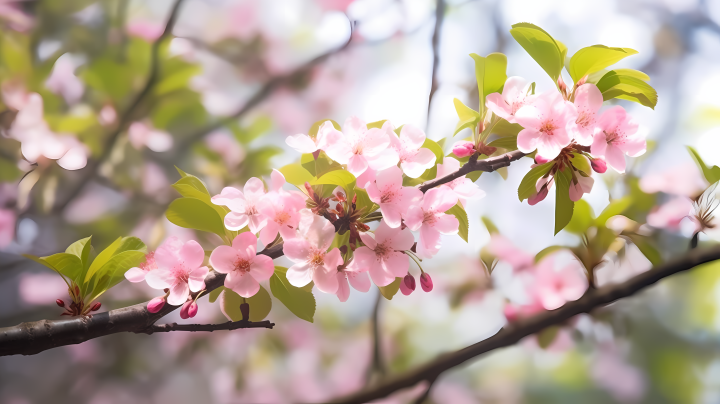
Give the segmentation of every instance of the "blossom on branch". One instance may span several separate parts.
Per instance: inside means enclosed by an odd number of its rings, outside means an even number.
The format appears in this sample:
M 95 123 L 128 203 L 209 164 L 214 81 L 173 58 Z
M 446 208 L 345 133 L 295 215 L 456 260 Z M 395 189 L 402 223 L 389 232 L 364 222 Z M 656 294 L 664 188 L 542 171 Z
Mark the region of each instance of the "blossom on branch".
M 175 306 L 181 305 L 186 302 L 190 292 L 198 292 L 206 286 L 204 280 L 209 271 L 208 267 L 202 265 L 205 255 L 203 248 L 196 241 L 191 240 L 183 244 L 177 240 L 170 240 L 167 244 L 159 247 L 156 251 L 154 257 L 158 268 L 152 271 L 146 275 L 146 280 L 149 286 L 155 289 L 164 289 L 169 288 L 168 303 Z
M 457 196 L 450 187 L 443 185 L 439 187 L 431 189 L 425 193 L 424 197 L 421 203 L 412 205 L 408 210 L 407 217 L 405 221 L 406 225 L 413 231 L 420 230 L 420 238 L 417 247 L 417 255 L 421 258 L 431 258 L 440 250 L 440 234 L 450 235 L 457 234 L 459 227 L 459 220 L 454 216 L 443 213 L 451 208 L 456 204 L 458 200 Z
M 399 161 L 398 152 L 390 146 L 391 140 L 390 136 L 394 136 L 390 122 L 385 122 L 381 128 L 372 128 L 368 129 L 366 123 L 356 117 L 351 117 L 346 120 L 341 132 L 333 128 L 328 130 L 325 136 L 326 148 L 324 149 L 330 158 L 341 164 L 347 164 L 347 170 L 357 177 L 363 173 L 369 168 L 375 170 L 381 170 L 396 165 Z
M 436 160 L 436 156 L 430 149 L 422 147 L 426 139 L 425 133 L 420 129 L 412 124 L 403 125 L 398 138 L 391 133 L 389 137 L 391 141 L 391 147 L 397 152 L 402 170 L 409 178 L 418 178 L 428 169 L 434 167 Z
M 558 156 L 561 150 L 570 144 L 572 137 L 566 128 L 568 122 L 571 118 L 573 110 L 571 104 L 563 99 L 560 93 L 553 91 L 541 94 L 530 103 L 520 108 L 515 115 L 515 122 L 523 126 L 517 138 L 518 149 L 523 152 L 529 153 L 537 149 L 537 153 L 542 157 L 551 160 Z
M 383 219 L 374 233 L 361 233 L 360 236 L 365 246 L 356 249 L 354 259 L 348 268 L 367 268 L 374 283 L 378 286 L 386 286 L 393 282 L 396 277 L 403 277 L 408 273 L 409 265 L 409 257 L 401 251 L 411 250 L 415 240 L 409 229 L 391 228 Z
M 390 228 L 396 228 L 400 226 L 402 218 L 406 216 L 408 207 L 423 198 L 422 192 L 417 187 L 402 187 L 402 172 L 398 167 L 394 166 L 378 172 L 377 179 L 373 182 L 366 185 L 366 190 L 371 201 L 379 205 L 381 211 L 385 222 Z
M 260 287 L 259 282 L 267 280 L 271 277 L 274 271 L 273 261 L 269 256 L 256 254 L 257 238 L 251 232 L 244 232 L 234 238 L 231 246 L 222 245 L 215 248 L 210 256 L 210 264 L 215 271 L 227 274 L 223 285 L 243 297 L 248 298 L 256 294 Z

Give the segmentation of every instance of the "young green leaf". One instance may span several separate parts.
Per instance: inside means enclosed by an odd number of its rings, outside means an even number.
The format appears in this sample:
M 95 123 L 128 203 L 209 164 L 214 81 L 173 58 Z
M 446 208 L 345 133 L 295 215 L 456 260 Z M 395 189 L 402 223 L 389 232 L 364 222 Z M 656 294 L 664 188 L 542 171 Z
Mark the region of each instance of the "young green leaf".
M 314 295 L 309 291 L 295 287 L 290 284 L 286 277 L 287 268 L 280 267 L 276 267 L 275 272 L 270 279 L 270 286 L 272 294 L 279 300 L 294 314 L 301 319 L 313 323 L 316 305 Z
M 505 149 L 509 151 L 517 150 L 517 137 L 513 137 L 507 136 L 509 137 L 501 137 L 494 140 L 488 143 L 487 146 L 500 148 Z
M 378 287 L 382 296 L 388 300 L 391 300 L 398 291 L 400 286 L 400 282 L 404 279 L 398 276 L 393 282 L 386 286 L 382 287 Z
M 436 142 L 428 138 L 427 137 L 425 141 L 421 147 L 431 150 L 436 156 L 436 160 L 435 165 L 443 163 L 444 154 L 443 150 L 440 145 Z
M 83 272 L 83 265 L 81 259 L 74 254 L 64 253 L 58 253 L 53 255 L 45 257 L 38 257 L 24 254 L 25 257 L 33 260 L 49 268 L 70 279 L 75 281 L 78 276 Z
M 312 185 L 326 184 L 339 186 L 343 188 L 347 194 L 347 198 L 351 200 L 354 195 L 354 191 L 356 179 L 350 172 L 342 170 L 335 170 L 327 173 L 321 177 L 311 182 Z
M 720 167 L 716 166 L 711 167 L 706 164 L 694 148 L 687 146 L 687 148 L 701 170 L 706 180 L 711 184 L 720 181 Z
M 633 201 L 632 197 L 623 197 L 623 198 L 612 200 L 607 207 L 603 210 L 595 221 L 595 225 L 605 227 L 607 220 L 611 217 L 621 214 L 632 205 Z
M 555 252 L 566 248 L 567 247 L 559 246 L 550 246 L 545 248 L 536 254 L 534 261 L 535 263 L 539 263 L 542 259 L 551 254 Z
M 116 254 L 98 270 L 92 275 L 91 296 L 87 301 L 93 301 L 106 291 L 111 288 L 124 279 L 124 275 L 130 268 L 139 266 L 145 259 L 145 252 L 134 250 L 127 250 Z
M 572 79 L 576 82 L 586 75 L 606 68 L 614 64 L 628 56 L 639 53 L 629 48 L 608 47 L 603 45 L 594 45 L 581 49 L 573 55 L 570 61 L 568 70 Z
M 507 77 L 506 73 L 507 61 L 507 57 L 501 53 L 492 53 L 486 57 L 482 57 L 476 54 L 469 55 L 475 60 L 475 70 L 478 87 L 479 101 L 479 117 L 482 118 L 485 114 L 485 100 L 488 94 L 497 92 L 501 92 Z
M 555 235 L 560 231 L 567 226 L 573 216 L 574 203 L 569 196 L 569 189 L 571 178 L 569 170 L 562 171 L 558 171 L 555 176 L 556 190 L 555 226 Z
M 65 252 L 77 256 L 81 261 L 84 268 L 88 268 L 90 264 L 89 260 L 91 248 L 92 248 L 91 243 L 92 236 L 79 240 L 75 242 L 68 247 Z
M 366 124 L 366 126 L 368 129 L 375 128 L 382 128 L 382 127 L 387 120 L 381 120 L 372 122 Z M 340 129 L 338 128 L 337 128 L 338 130 Z
M 605 101 L 610 99 L 617 98 L 633 101 L 639 103 L 652 109 L 656 106 L 658 97 L 655 89 L 646 82 L 636 77 L 628 75 L 622 75 L 612 70 L 607 73 L 598 81 L 597 86 L 603 95 Z
M 447 214 L 454 215 L 458 219 L 459 225 L 459 229 L 458 234 L 464 241 L 468 242 L 469 226 L 469 221 L 466 213 L 459 201 L 457 204 L 445 212 Z
M 462 103 L 463 102 L 456 98 L 453 101 L 459 120 L 454 131 L 453 136 L 457 135 L 461 131 L 466 128 L 474 129 L 481 120 L 481 115 L 476 111 L 468 107 Z
M 279 170 L 283 175 L 288 183 L 298 186 L 300 188 L 304 188 L 305 182 L 310 182 L 314 179 L 313 175 L 309 172 L 300 164 L 295 163 L 293 164 L 289 164 L 279 169 Z
M 553 80 L 556 84 L 561 73 L 564 63 L 564 56 L 560 46 L 548 33 L 536 25 L 528 23 L 519 23 L 512 25 L 510 32 L 513 37 L 547 73 Z
M 490 235 L 497 234 L 499 234 L 499 231 L 497 227 L 494 223 L 489 217 L 483 216 L 482 215 L 481 219 L 487 230 Z
M 172 223 L 181 227 L 215 233 L 222 237 L 226 235 L 223 219 L 216 210 L 209 206 L 200 199 L 192 198 L 178 198 L 171 203 L 166 212 L 167 219 Z
M 583 172 L 586 174 L 590 175 L 592 172 L 591 166 L 589 160 L 585 156 L 580 153 L 571 153 L 570 161 L 574 167 L 578 170 Z
M 116 251 L 123 241 L 123 237 L 118 237 L 113 243 L 97 255 L 95 259 L 91 264 L 81 284 L 87 284 L 96 272 L 112 258 Z
M 243 298 L 232 290 L 225 288 L 220 296 L 220 304 L 221 310 L 226 317 L 232 321 L 242 321 L 242 314 L 239 306 L 244 302 L 248 303 L 249 307 L 249 321 L 256 322 L 264 320 L 270 312 L 272 307 L 272 300 L 269 294 L 261 285 L 259 291 L 253 296 L 249 298 Z
M 536 185 L 537 181 L 545 175 L 553 167 L 554 163 L 553 162 L 549 162 L 544 164 L 537 166 L 533 168 L 526 174 L 521 183 L 518 189 L 518 197 L 521 202 L 528 198 L 532 196 L 537 192 Z
M 583 234 L 594 224 L 594 215 L 591 206 L 584 200 L 581 199 L 575 203 L 572 218 L 565 228 L 566 231 L 575 234 Z

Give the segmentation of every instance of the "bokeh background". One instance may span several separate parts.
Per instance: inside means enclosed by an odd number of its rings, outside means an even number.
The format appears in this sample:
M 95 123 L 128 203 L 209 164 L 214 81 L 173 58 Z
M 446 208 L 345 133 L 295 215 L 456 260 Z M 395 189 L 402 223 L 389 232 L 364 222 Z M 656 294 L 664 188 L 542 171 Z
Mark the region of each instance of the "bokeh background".
M 149 101 L 137 107 L 130 130 L 121 132 L 108 151 L 108 134 L 147 78 L 151 43 L 161 36 L 172 2 L 115 0 L 0 1 L 0 79 L 4 105 L 11 106 L 19 87 L 41 94 L 44 104 L 40 115 L 52 131 L 78 151 L 66 162 L 40 158 L 35 166 L 20 159 L 20 142 L 4 134 L 0 149 L 0 326 L 60 316 L 54 299 L 66 297 L 66 288 L 58 276 L 19 255 L 49 255 L 92 233 L 95 246 L 104 247 L 121 234 L 139 236 L 152 248 L 171 235 L 208 244 L 213 241 L 168 223 L 163 211 L 176 195 L 169 185 L 178 178 L 173 164 L 202 178 L 213 193 L 299 159 L 284 143 L 285 136 L 306 132 L 315 121 L 326 118 L 342 122 L 352 114 L 368 122 L 384 119 L 426 128 L 427 137 L 450 144 L 457 118 L 452 101 L 456 97 L 472 107 L 478 103 L 471 53 L 504 52 L 508 57 L 508 73 L 536 81 L 540 91 L 553 89 L 553 82 L 508 34 L 511 24 L 525 21 L 537 24 L 568 46 L 570 53 L 592 44 L 635 48 L 639 53 L 618 64 L 647 72 L 660 97 L 655 110 L 620 101 L 649 130 L 652 152 L 634 162 L 626 176 L 605 174 L 586 199 L 598 214 L 610 199 L 632 191 L 648 193 L 658 205 L 673 198 L 667 189 L 638 189 L 638 180 L 651 175 L 677 176 L 671 182 L 691 186 L 702 180 L 684 145 L 694 145 L 707 163 L 720 165 L 720 0 L 447 0 L 438 45 L 437 91 L 428 107 L 433 67 L 433 38 L 437 2 L 428 0 L 281 0 L 265 1 L 185 0 L 170 43 L 161 50 L 161 78 Z M 340 303 L 335 296 L 316 293 L 318 306 L 314 324 L 296 318 L 276 300 L 269 318 L 277 324 L 275 329 L 156 335 L 113 335 L 27 357 L 0 358 L 0 402 L 10 404 L 43 403 L 261 403 L 318 402 L 359 389 L 383 374 L 372 367 L 372 319 L 378 291 L 363 294 L 353 290 L 347 303 Z M 720 403 L 720 295 L 718 266 L 679 275 L 635 296 L 574 320 L 544 349 L 534 336 L 444 374 L 432 389 L 429 403 Z M 388 374 L 407 370 L 436 356 L 491 336 L 504 325 L 503 305 L 518 292 L 502 264 L 489 278 L 480 265 L 479 253 L 490 237 L 479 217 L 488 216 L 516 245 L 533 254 L 550 245 L 578 245 L 578 237 L 565 231 L 553 237 L 554 196 L 533 208 L 517 201 L 516 188 L 532 162 L 527 158 L 512 165 L 505 175 L 483 174 L 477 183 L 488 195 L 468 205 L 470 243 L 446 236 L 440 255 L 424 264 L 435 281 L 435 291 L 381 300 L 377 310 L 384 371 Z M 652 266 L 635 247 L 628 246 L 601 270 L 601 283 L 623 280 Z M 683 225 L 657 226 L 652 237 L 664 259 L 685 251 L 692 230 Z M 102 298 L 103 310 L 139 303 L 156 295 L 146 285 L 123 282 Z M 218 306 L 202 298 L 196 322 L 225 322 Z M 383 403 L 412 402 L 424 385 L 395 394 Z M 103 165 L 77 170 L 70 169 L 105 155 Z M 701 234 L 701 244 L 720 237 Z M 183 322 L 175 312 L 166 320 Z

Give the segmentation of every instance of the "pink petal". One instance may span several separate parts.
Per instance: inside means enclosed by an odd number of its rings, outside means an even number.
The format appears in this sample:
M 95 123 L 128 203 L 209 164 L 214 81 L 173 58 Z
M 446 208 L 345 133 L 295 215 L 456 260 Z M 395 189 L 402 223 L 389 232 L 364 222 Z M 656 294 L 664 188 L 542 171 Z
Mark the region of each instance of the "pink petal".
M 284 176 L 281 172 L 274 168 L 271 174 L 271 183 L 270 190 L 276 192 L 280 190 L 286 182 L 286 180 Z
M 268 219 L 267 217 L 263 215 L 258 213 L 258 214 L 249 215 L 249 228 L 252 233 L 256 233 L 263 229 L 267 223 Z
M 412 205 L 419 205 L 423 199 L 424 195 L 420 189 L 413 187 L 403 187 L 401 191 L 401 195 L 399 203 L 405 209 Z
M 515 113 L 514 118 L 516 123 L 520 124 L 523 128 L 527 129 L 531 129 L 534 131 L 538 131 L 541 127 L 544 115 L 542 111 L 536 105 L 526 105 L 522 107 Z
M 368 272 L 374 284 L 380 287 L 386 286 L 393 282 L 396 278 L 392 274 L 385 270 L 381 264 L 377 259 L 373 259 L 373 260 L 368 266 Z
M 351 173 L 356 177 L 362 174 L 368 167 L 368 163 L 365 158 L 361 155 L 357 154 L 353 154 L 349 159 L 347 165 L 347 170 Z
M 337 274 L 338 286 L 336 294 L 338 298 L 341 302 L 345 302 L 349 299 L 350 291 L 348 281 L 345 273 L 338 272 Z
M 300 238 L 286 240 L 283 244 L 283 252 L 286 257 L 293 261 L 297 263 L 301 263 L 306 262 L 310 254 L 311 246 L 307 240 Z
M 376 171 L 372 169 L 368 168 L 361 175 L 357 177 L 356 183 L 356 187 L 359 188 L 366 188 L 367 184 L 372 182 L 376 180 Z
M 383 216 L 383 221 L 388 226 L 392 228 L 398 228 L 401 224 L 401 206 L 397 203 L 380 203 L 379 205 L 381 212 Z
M 179 250 L 185 245 L 179 245 L 178 251 L 173 249 L 166 246 L 162 245 L 155 251 L 154 258 L 158 268 L 165 269 L 171 269 L 176 266 L 180 265 L 181 261 L 178 255 Z
M 250 273 L 255 280 L 260 281 L 264 281 L 270 278 L 273 274 L 275 269 L 272 258 L 265 255 L 257 255 L 254 259 L 250 267 Z
M 256 255 L 257 241 L 257 237 L 249 232 L 239 233 L 233 240 L 232 243 L 232 248 L 239 251 L 239 256 L 245 259 L 250 259 Z
M 426 192 L 423 202 L 423 207 L 425 211 L 444 212 L 453 207 L 457 202 L 457 195 L 447 186 L 444 185 L 436 188 L 433 188 Z
M 187 267 L 191 270 L 199 267 L 202 265 L 205 255 L 203 248 L 194 240 L 191 240 L 184 244 L 184 245 L 179 252 L 179 256 L 184 262 Z
M 236 212 L 244 212 L 246 205 L 245 198 L 242 192 L 236 188 L 230 187 L 224 187 L 220 195 L 216 195 L 211 198 L 212 203 L 222 206 L 227 206 L 232 210 Z
M 312 220 L 305 233 L 305 236 L 310 244 L 312 246 L 324 252 L 329 247 L 333 240 L 335 235 L 335 229 L 332 223 L 323 217 L 313 215 Z
M 268 221 L 266 225 L 260 232 L 260 241 L 265 245 L 267 245 L 273 241 L 276 237 L 278 233 L 280 226 L 276 222 L 272 221 Z
M 338 132 L 329 132 L 325 139 L 327 143 L 324 149 L 327 155 L 333 160 L 341 164 L 348 164 L 348 162 L 353 155 L 352 149 L 347 139 L 346 139 Z
M 382 196 L 382 195 L 379 189 L 378 190 L 377 180 L 368 183 L 365 188 L 368 194 L 369 199 L 373 202 L 377 204 L 379 204 L 381 200 Z
M 376 186 L 374 190 L 377 190 L 378 194 L 385 192 L 389 190 L 397 190 L 402 188 L 402 172 L 397 166 L 393 166 L 386 169 L 377 172 L 377 177 L 375 181 Z M 379 203 L 379 199 L 378 201 L 372 201 L 378 203 Z M 367 192 L 370 193 L 369 187 Z
M 399 138 L 406 147 L 411 150 L 416 150 L 422 147 L 426 139 L 426 134 L 419 128 L 411 124 L 407 124 L 402 127 Z
M 205 288 L 205 284 L 204 280 L 207 275 L 209 271 L 209 268 L 205 266 L 202 266 L 190 272 L 188 279 L 189 289 L 193 292 L 197 292 Z
M 124 275 L 127 280 L 133 283 L 136 283 L 144 281 L 146 276 L 147 272 L 137 267 L 133 267 L 128 270 Z
M 87 163 L 87 154 L 85 150 L 84 146 L 80 145 L 69 149 L 57 162 L 61 167 L 67 170 L 77 170 L 85 167 Z
M 381 220 L 381 221 L 378 227 L 375 231 L 375 241 L 379 244 L 384 244 L 387 240 L 392 240 L 395 236 L 400 230 L 399 228 L 393 228 L 388 225 L 385 220 Z
M 542 133 L 533 129 L 524 129 L 519 132 L 517 139 L 517 145 L 519 150 L 525 153 L 530 153 L 536 149 L 539 139 L 542 135 Z
M 249 216 L 244 213 L 230 212 L 224 217 L 224 224 L 227 229 L 233 231 L 237 231 L 242 229 L 249 224 Z
M 397 165 L 399 161 L 399 156 L 397 152 L 394 148 L 387 148 L 372 156 L 368 156 L 367 160 L 369 167 L 373 170 L 383 170 L 393 166 Z
M 337 267 L 333 270 L 328 268 L 324 266 L 320 266 L 314 269 L 312 280 L 320 291 L 324 293 L 333 294 L 337 292 L 338 286 L 337 271 Z
M 313 271 L 311 266 L 306 262 L 298 263 L 290 267 L 287 271 L 286 276 L 290 284 L 296 287 L 301 287 L 305 286 L 310 283 L 313 279 Z
M 371 286 L 370 280 L 367 272 L 346 272 L 350 285 L 355 289 L 361 292 L 368 292 Z
M 391 240 L 389 246 L 395 250 L 401 251 L 410 250 L 415 242 L 414 236 L 413 235 L 409 228 L 399 231 Z
M 637 157 L 644 154 L 646 151 L 647 146 L 644 136 L 630 136 L 625 142 L 624 144 L 620 145 L 622 151 L 626 153 L 630 157 Z
M 377 244 L 376 240 L 374 239 L 372 234 L 370 233 L 364 232 L 366 233 L 360 233 L 360 237 L 363 243 L 368 247 L 373 250 L 376 248 Z
M 286 139 L 286 144 L 300 153 L 306 154 L 315 152 L 318 148 L 313 140 L 308 136 L 304 134 L 298 134 L 293 136 L 288 136 Z
M 186 302 L 189 295 L 189 285 L 185 282 L 179 282 L 170 287 L 170 292 L 168 297 L 167 302 L 172 305 L 177 306 L 184 304 Z
M 171 271 L 162 269 L 157 269 L 150 272 L 146 275 L 145 279 L 149 286 L 154 289 L 163 289 L 168 288 L 174 283 L 175 279 Z
M 395 277 L 402 277 L 408 273 L 409 265 L 409 258 L 406 254 L 399 252 L 394 251 L 389 253 L 381 263 L 385 271 Z
M 419 241 L 417 247 L 417 255 L 421 258 L 432 258 L 438 252 L 441 245 L 440 242 L 440 234 L 437 230 L 432 227 L 427 226 L 423 226 L 420 230 L 420 236 Z
M 368 157 L 372 157 L 389 148 L 390 144 L 390 139 L 387 135 L 395 136 L 393 132 L 388 133 L 386 127 L 381 128 L 372 128 L 367 131 L 361 141 L 362 145 L 362 154 Z
M 595 84 L 590 83 L 586 83 L 577 88 L 575 92 L 575 98 L 574 103 L 578 110 L 583 110 L 588 111 L 594 114 L 600 109 L 603 103 L 603 98 L 602 94 Z
M 591 146 L 591 154 L 596 157 L 604 157 L 606 153 L 607 145 L 608 147 L 606 137 L 604 133 L 601 132 L 594 136 L 593 142 Z
M 437 164 L 437 174 L 436 178 L 440 178 L 446 176 L 459 170 L 460 165 L 459 161 L 452 157 L 444 157 L 443 163 Z
M 440 216 L 436 217 L 436 221 L 433 228 L 442 234 L 449 235 L 453 235 L 458 233 L 459 226 L 459 222 L 457 218 L 452 215 L 445 214 Z
M 247 298 L 254 296 L 259 290 L 260 286 L 257 280 L 248 274 L 238 272 L 234 272 L 225 278 L 225 287 L 229 288 L 241 296 Z
M 367 131 L 367 124 L 356 116 L 352 116 L 347 118 L 342 127 L 344 132 L 348 135 L 355 136 L 359 136 Z
M 424 213 L 422 208 L 418 205 L 414 205 L 409 207 L 407 213 L 404 217 L 405 223 L 410 229 L 414 231 L 418 230 L 422 226 L 424 218 Z
M 222 245 L 215 248 L 212 252 L 209 259 L 210 264 L 216 272 L 227 274 L 235 270 L 238 257 L 237 250 L 232 247 L 224 245 Z
M 401 165 L 404 173 L 411 178 L 418 178 L 428 169 L 434 167 L 436 160 L 436 156 L 432 151 L 426 148 L 421 148 L 416 155 L 409 159 L 402 162 Z
M 605 155 L 606 162 L 614 169 L 620 173 L 625 173 L 626 163 L 624 153 L 617 147 L 608 143 Z
M 581 188 L 579 184 L 577 184 L 571 183 L 569 187 L 569 196 L 572 201 L 576 202 L 582 198 L 583 193 Z
M 499 93 L 492 93 L 486 96 L 486 105 L 488 109 L 497 115 L 507 120 L 512 123 L 514 119 L 512 115 L 512 109 L 510 105 L 504 100 L 503 96 Z

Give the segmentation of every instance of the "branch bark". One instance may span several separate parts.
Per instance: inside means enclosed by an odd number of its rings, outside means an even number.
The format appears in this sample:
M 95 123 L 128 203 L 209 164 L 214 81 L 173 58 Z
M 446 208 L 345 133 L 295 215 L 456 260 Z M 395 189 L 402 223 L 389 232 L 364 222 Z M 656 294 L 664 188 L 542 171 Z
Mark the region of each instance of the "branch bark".
M 440 35 L 444 19 L 445 11 L 446 7 L 445 0 L 437 0 L 435 18 L 435 24 L 432 39 L 432 43 L 433 61 L 431 79 L 431 88 L 429 93 L 428 102 L 427 121 L 426 126 L 429 125 L 431 106 L 434 95 L 439 86 L 438 77 L 437 79 L 440 59 L 439 53 Z
M 446 176 L 421 184 L 419 188 L 423 193 L 430 189 L 450 182 L 474 171 L 492 172 L 500 168 L 509 166 L 514 161 L 518 160 L 527 154 L 517 150 L 483 160 L 477 160 L 477 156 L 472 156 L 470 160 L 457 171 Z
M 568 303 L 556 310 L 544 312 L 508 325 L 492 337 L 454 352 L 443 354 L 434 360 L 413 370 L 390 378 L 381 384 L 345 397 L 335 399 L 329 402 L 341 404 L 366 403 L 389 395 L 399 390 L 413 386 L 422 381 L 431 382 L 444 372 L 488 352 L 515 344 L 523 338 L 541 331 L 550 326 L 562 324 L 579 314 L 587 313 L 620 299 L 630 296 L 669 276 L 685 271 L 702 264 L 720 259 L 720 247 L 710 249 L 694 250 L 687 254 L 634 277 L 624 283 L 605 286 L 598 289 L 590 290 L 579 300 Z
M 180 324 L 174 323 L 157 325 L 153 325 L 138 333 L 144 333 L 149 335 L 159 332 L 186 331 L 191 332 L 211 332 L 221 330 L 230 330 L 254 328 L 265 328 L 272 329 L 275 324 L 267 320 L 256 322 L 247 321 L 243 320 L 234 322 L 230 321 L 219 324 Z

